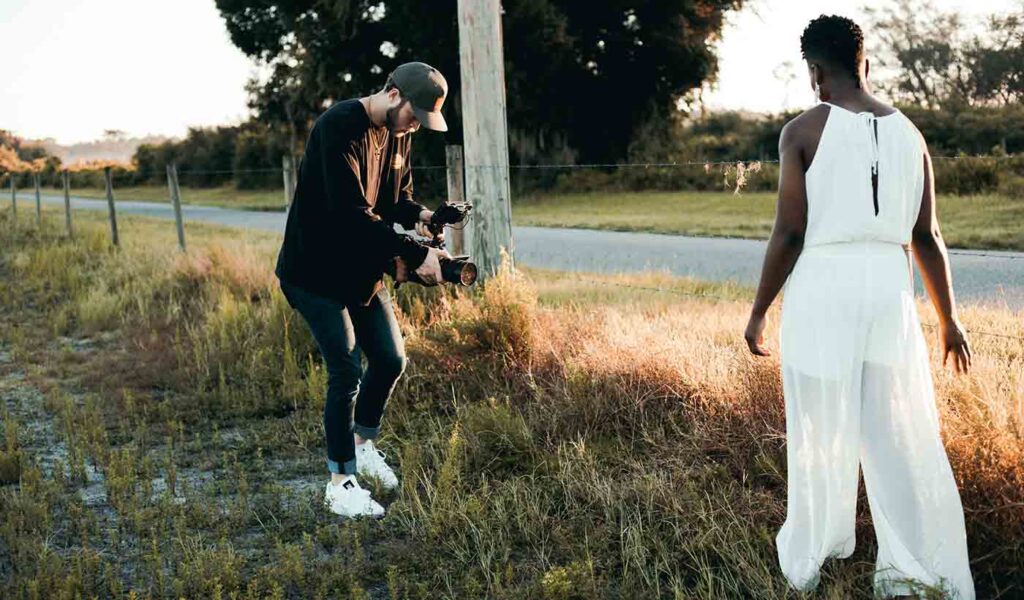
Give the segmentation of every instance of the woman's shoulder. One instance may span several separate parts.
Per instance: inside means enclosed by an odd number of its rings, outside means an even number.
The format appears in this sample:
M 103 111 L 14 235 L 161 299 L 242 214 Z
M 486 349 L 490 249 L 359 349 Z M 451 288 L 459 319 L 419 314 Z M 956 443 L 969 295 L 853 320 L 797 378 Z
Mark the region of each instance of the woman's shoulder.
M 784 128 L 801 129 L 817 127 L 822 126 L 827 119 L 831 111 L 831 106 L 826 103 L 822 102 L 804 111 L 786 123 Z
M 829 117 L 831 107 L 826 104 L 822 103 L 803 112 L 792 119 L 785 124 L 780 134 L 780 148 L 795 145 L 804 145 L 811 142 L 816 147 Z

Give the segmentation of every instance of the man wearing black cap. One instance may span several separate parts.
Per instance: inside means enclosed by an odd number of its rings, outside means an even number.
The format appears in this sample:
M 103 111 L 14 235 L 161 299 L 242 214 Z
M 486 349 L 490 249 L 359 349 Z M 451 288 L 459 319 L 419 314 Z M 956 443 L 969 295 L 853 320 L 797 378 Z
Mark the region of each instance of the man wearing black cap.
M 412 271 L 428 286 L 442 281 L 439 260 L 445 252 L 420 245 L 393 230 L 395 222 L 407 229 L 429 223 L 433 213 L 412 199 L 411 136 L 421 125 L 430 130 L 446 132 L 447 125 L 440 111 L 448 89 L 441 72 L 421 62 L 402 64 L 391 73 L 383 90 L 369 96 L 336 103 L 315 121 L 306 146 L 276 268 L 284 296 L 308 323 L 326 364 L 328 378 L 324 420 L 327 442 L 327 463 L 333 479 L 327 486 L 325 502 L 334 513 L 344 516 L 381 516 L 384 510 L 356 480 L 356 474 L 377 478 L 385 488 L 397 487 L 397 478 L 372 441 L 379 433 L 385 405 L 406 364 L 404 345 L 388 292 L 383 285 L 383 273 L 393 268 L 396 282 L 406 281 Z M 368 366 L 363 374 L 360 354 L 366 355 Z

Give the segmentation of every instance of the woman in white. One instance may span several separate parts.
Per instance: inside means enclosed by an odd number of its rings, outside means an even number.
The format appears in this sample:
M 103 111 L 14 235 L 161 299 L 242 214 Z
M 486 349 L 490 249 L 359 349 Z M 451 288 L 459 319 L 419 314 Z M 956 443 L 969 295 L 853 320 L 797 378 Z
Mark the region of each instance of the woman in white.
M 804 591 L 815 588 L 824 559 L 849 556 L 853 551 L 859 465 L 863 471 L 878 547 L 874 586 L 879 597 L 910 597 L 928 587 L 943 589 L 949 598 L 974 599 L 961 501 L 941 440 L 927 350 L 916 311 L 909 254 L 911 247 L 940 320 L 944 364 L 951 355 L 956 373 L 970 368 L 971 354 L 956 313 L 945 247 L 935 215 L 934 188 L 929 154 L 920 133 L 901 112 L 875 99 L 867 89 L 868 67 L 860 28 L 849 19 L 823 15 L 809 24 L 801 38 L 802 51 L 821 103 L 786 124 L 780 139 L 780 178 L 777 216 L 745 338 L 754 355 L 769 355 L 764 346 L 765 313 L 785 283 L 780 340 L 786 415 L 788 479 L 787 517 L 777 537 L 780 565 L 791 586 Z

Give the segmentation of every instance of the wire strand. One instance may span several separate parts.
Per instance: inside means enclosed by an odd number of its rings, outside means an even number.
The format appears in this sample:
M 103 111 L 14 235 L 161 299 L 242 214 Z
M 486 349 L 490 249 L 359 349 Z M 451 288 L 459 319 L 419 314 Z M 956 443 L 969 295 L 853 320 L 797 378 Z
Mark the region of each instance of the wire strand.
M 747 166 L 755 164 L 778 164 L 780 160 L 769 158 L 750 158 L 746 159 L 670 161 L 666 162 L 604 163 L 558 163 L 491 165 L 466 165 L 465 168 L 502 168 L 527 170 L 536 169 L 578 169 L 601 168 L 660 168 L 694 166 L 732 166 L 740 164 Z M 996 160 L 998 161 L 1023 159 L 1024 155 L 1018 154 L 1009 154 L 1005 155 L 932 155 L 932 160 Z M 182 169 L 177 173 L 208 174 L 255 173 L 281 172 L 282 168 L 271 167 L 269 168 L 239 169 Z M 412 170 L 435 170 L 448 169 L 447 165 L 413 165 Z M 85 169 L 75 172 L 102 171 L 100 167 L 93 169 Z M 1 172 L 7 174 L 10 170 Z

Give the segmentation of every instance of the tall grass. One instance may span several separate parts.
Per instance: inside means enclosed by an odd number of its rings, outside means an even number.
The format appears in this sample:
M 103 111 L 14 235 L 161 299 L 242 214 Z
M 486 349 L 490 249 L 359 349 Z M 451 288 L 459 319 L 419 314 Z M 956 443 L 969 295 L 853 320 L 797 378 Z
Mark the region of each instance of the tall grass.
M 27 374 L 24 380 L 7 376 L 15 366 L 0 364 L 4 385 L 42 389 L 47 417 L 30 424 L 25 402 L 7 402 L 0 496 L 0 564 L 4 597 L 437 598 L 791 598 L 777 566 L 773 537 L 785 514 L 784 416 L 777 362 L 750 358 L 739 338 L 748 308 L 746 290 L 711 285 L 726 301 L 609 295 L 605 286 L 547 272 L 504 272 L 481 290 L 462 292 L 405 286 L 395 294 L 411 362 L 388 409 L 382 445 L 398 468 L 403 485 L 394 494 L 376 490 L 389 509 L 383 522 L 340 522 L 320 505 L 325 472 L 321 417 L 324 375 L 304 322 L 286 305 L 270 272 L 278 239 L 197 228 L 188 254 L 177 253 L 167 224 L 128 219 L 121 250 L 107 248 L 100 218 L 82 215 L 79 239 L 67 242 L 53 229 L 13 228 L 0 216 L 1 349 Z M 979 597 L 1016 597 L 1024 572 L 1024 348 L 1017 340 L 977 336 L 974 376 L 956 379 L 933 364 L 946 444 L 962 494 Z M 827 565 L 817 598 L 869 598 L 874 547 L 866 503 L 861 501 L 856 555 Z M 979 306 L 963 310 L 968 327 L 1024 336 L 1021 313 Z M 707 291 L 707 285 L 647 274 L 632 281 Z M 39 444 L 48 418 L 61 451 Z

